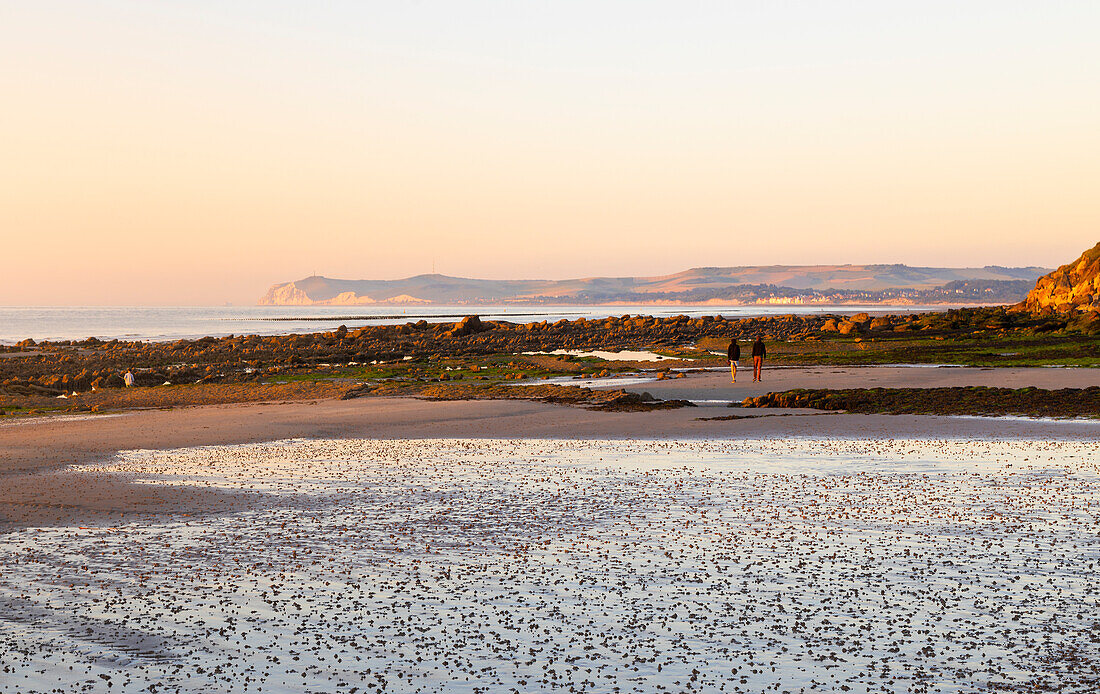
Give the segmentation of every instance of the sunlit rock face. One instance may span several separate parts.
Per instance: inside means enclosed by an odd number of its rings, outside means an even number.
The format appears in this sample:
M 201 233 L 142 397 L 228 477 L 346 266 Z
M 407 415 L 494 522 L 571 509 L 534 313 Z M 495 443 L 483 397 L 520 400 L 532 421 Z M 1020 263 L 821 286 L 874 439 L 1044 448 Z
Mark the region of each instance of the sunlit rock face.
M 1038 280 L 1036 285 L 1023 303 L 1023 307 L 1034 313 L 1050 312 L 1065 313 L 1092 311 L 1100 311 L 1100 242 L 1096 246 L 1086 251 L 1074 262 L 1063 266 Z

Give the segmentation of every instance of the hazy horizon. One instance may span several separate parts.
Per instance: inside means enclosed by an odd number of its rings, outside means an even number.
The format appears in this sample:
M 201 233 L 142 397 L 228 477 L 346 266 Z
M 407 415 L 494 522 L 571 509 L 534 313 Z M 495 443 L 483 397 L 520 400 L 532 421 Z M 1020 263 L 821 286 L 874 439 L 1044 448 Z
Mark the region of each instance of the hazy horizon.
M 429 273 L 495 279 L 669 275 L 695 266 L 897 264 L 934 267 L 1061 266 L 1096 243 L 1100 226 L 1100 45 L 1095 40 L 1100 4 L 1080 2 L 1031 4 L 870 2 L 773 4 L 733 3 L 420 3 L 167 2 L 48 0 L 7 5 L 0 13 L 1 109 L 0 226 L 7 263 L 0 277 L 0 306 L 250 305 L 272 284 L 308 277 L 394 279 Z
M 360 281 L 380 280 L 385 281 L 412 279 L 416 277 L 437 275 L 457 279 L 466 279 L 486 281 L 542 281 L 557 282 L 580 281 L 595 279 L 611 279 L 617 277 L 630 277 L 641 279 L 672 277 L 697 270 L 708 269 L 724 269 L 720 266 L 699 266 L 674 272 L 651 275 L 594 275 L 586 277 L 518 277 L 492 278 L 429 272 L 394 278 L 378 278 L 313 276 L 297 277 L 274 283 L 262 289 L 267 290 L 278 285 L 312 279 L 319 277 L 327 280 Z M 0 304 L 0 308 L 169 308 L 197 308 L 231 306 L 254 306 L 261 305 L 259 293 L 255 299 L 237 302 L 229 300 L 206 303 L 180 304 L 167 303 L 95 304 Z M 902 263 L 898 264 L 882 263 L 817 263 L 810 265 L 796 265 L 778 263 L 751 267 L 793 267 L 857 267 L 873 265 L 904 265 L 912 268 L 941 266 L 918 266 Z M 944 269 L 960 269 L 989 267 L 1030 268 L 1055 269 L 1047 266 L 1004 266 L 987 264 L 983 266 L 942 266 Z M 494 306 L 498 303 L 490 302 L 476 305 Z M 432 302 L 432 305 L 440 306 L 453 304 Z M 358 308 L 366 309 L 373 304 L 363 304 Z M 464 301 L 452 305 L 465 305 Z M 571 305 L 567 299 L 563 305 Z M 747 281 L 742 284 L 755 284 Z M 347 308 L 355 308 L 354 304 Z

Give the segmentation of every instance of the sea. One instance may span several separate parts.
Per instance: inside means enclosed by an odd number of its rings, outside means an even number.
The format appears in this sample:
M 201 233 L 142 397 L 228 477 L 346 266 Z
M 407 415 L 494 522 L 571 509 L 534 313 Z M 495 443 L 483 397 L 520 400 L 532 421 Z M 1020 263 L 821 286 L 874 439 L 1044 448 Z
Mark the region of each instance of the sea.
M 92 337 L 103 340 L 156 341 L 255 334 L 264 335 L 328 331 L 344 325 L 351 329 L 367 325 L 396 324 L 423 319 L 432 322 L 456 321 L 468 315 L 479 315 L 482 319 L 518 322 L 585 318 L 594 319 L 625 315 L 672 316 L 677 315 L 737 318 L 790 314 L 893 314 L 947 310 L 950 305 L 693 305 L 616 305 L 560 306 L 510 304 L 506 306 L 439 305 L 407 307 L 287 306 L 147 307 L 106 306 L 102 307 L 0 307 L 0 344 L 13 344 L 29 338 L 36 341 L 81 340 Z

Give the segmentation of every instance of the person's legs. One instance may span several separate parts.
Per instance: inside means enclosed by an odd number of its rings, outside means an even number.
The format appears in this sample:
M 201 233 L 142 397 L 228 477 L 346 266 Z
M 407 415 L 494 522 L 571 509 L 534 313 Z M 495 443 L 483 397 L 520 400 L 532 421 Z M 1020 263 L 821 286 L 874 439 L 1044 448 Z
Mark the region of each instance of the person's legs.
M 736 382 L 737 362 L 734 360 L 730 360 L 731 374 L 731 382 Z
M 762 357 L 758 356 L 754 356 L 753 359 L 754 379 L 753 377 L 754 382 L 761 381 L 761 375 Z

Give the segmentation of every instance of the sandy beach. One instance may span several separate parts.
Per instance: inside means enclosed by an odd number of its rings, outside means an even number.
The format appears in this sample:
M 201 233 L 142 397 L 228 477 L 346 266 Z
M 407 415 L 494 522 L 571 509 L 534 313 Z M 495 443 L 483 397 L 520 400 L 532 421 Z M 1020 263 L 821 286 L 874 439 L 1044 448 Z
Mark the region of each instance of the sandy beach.
M 123 450 L 258 442 L 291 438 L 344 437 L 397 438 L 531 438 L 536 437 L 599 438 L 738 436 L 749 432 L 765 435 L 910 435 L 924 432 L 968 436 L 1071 436 L 1076 424 L 927 417 L 861 417 L 793 410 L 737 412 L 760 419 L 720 422 L 696 421 L 717 414 L 710 407 L 640 413 L 610 413 L 519 401 L 427 401 L 410 398 L 367 398 L 350 401 L 327 400 L 216 405 L 98 415 L 46 417 L 0 424 L 0 472 L 93 462 Z M 741 401 L 742 397 L 791 388 L 896 387 L 932 387 L 946 385 L 994 385 L 1002 387 L 1081 388 L 1100 384 L 1100 369 L 1015 368 L 995 369 L 904 367 L 821 368 L 769 368 L 764 383 L 754 384 L 743 370 L 736 384 L 730 384 L 728 371 L 705 371 L 686 374 L 683 378 L 640 381 L 634 377 L 601 379 L 592 386 L 649 392 L 659 398 L 718 403 Z
M 1100 678 L 1095 642 L 1098 474 L 1095 436 L 1046 439 L 887 435 L 868 420 L 864 436 L 745 436 L 720 439 L 419 439 L 328 438 L 129 452 L 70 473 L 93 491 L 103 478 L 126 481 L 139 503 L 87 510 L 80 523 L 41 524 L 0 535 L 0 656 L 2 692 L 92 691 L 244 691 L 360 691 L 437 692 L 553 691 L 611 692 L 1093 691 Z
M 1100 421 L 838 414 L 813 411 L 698 407 L 642 412 L 605 412 L 527 401 L 428 401 L 407 397 L 219 405 L 19 420 L 0 425 L 0 664 L 0 692 L 106 691 L 221 691 L 228 686 L 278 692 L 367 690 L 411 692 L 576 691 L 804 691 L 1030 691 L 1048 686 L 1083 693 L 1100 684 L 1100 656 L 1092 646 L 1098 597 L 1089 579 L 1100 553 L 1095 537 Z M 1079 386 L 1094 382 L 1100 371 L 1062 369 L 773 369 L 767 389 L 812 384 Z M 701 401 L 737 398 L 725 372 L 706 371 L 629 388 Z M 733 411 L 744 419 L 708 420 Z
M 1100 694 L 1100 199 L 1100 144 L 1094 124 L 1100 3 L 444 3 L 81 3 L 12 3 L 0 24 L 4 103 L 3 270 L 0 274 L 0 694 Z
M 1098 436 L 1100 423 L 991 418 L 835 414 L 804 410 L 731 410 L 711 406 L 647 412 L 603 412 L 525 401 L 428 401 L 411 398 L 364 398 L 350 401 L 330 400 L 234 404 L 124 412 L 119 414 L 46 417 L 0 424 L 0 520 L 10 527 L 27 524 L 76 522 L 95 509 L 159 508 L 170 511 L 178 499 L 168 490 L 137 489 L 114 477 L 74 477 L 65 467 L 106 461 L 122 450 L 152 450 L 315 438 L 399 440 L 426 439 L 673 439 L 824 436 L 875 439 L 932 436 L 963 439 L 982 438 L 1076 440 Z M 913 385 L 929 386 L 941 384 L 1076 387 L 1100 383 L 1100 369 L 1006 369 L 993 372 L 985 369 L 877 367 L 873 368 L 772 369 L 767 372 L 767 387 L 741 379 L 732 387 L 725 372 L 695 372 L 682 378 L 627 385 L 627 389 L 650 392 L 661 398 L 683 398 L 712 404 L 767 390 L 797 386 L 836 387 L 844 384 Z M 723 421 L 707 420 L 733 411 L 743 418 Z

